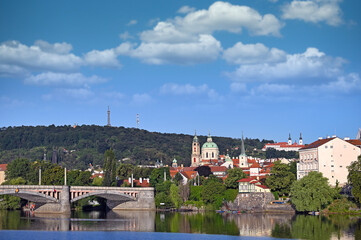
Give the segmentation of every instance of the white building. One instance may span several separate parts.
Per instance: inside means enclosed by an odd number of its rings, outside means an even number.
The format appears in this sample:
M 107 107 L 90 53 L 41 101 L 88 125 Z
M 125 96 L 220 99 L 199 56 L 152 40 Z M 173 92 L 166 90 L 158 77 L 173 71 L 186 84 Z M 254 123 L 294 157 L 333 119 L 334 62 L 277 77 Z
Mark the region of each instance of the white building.
M 324 139 L 320 138 L 316 141 L 299 150 L 299 154 L 300 158 L 297 164 L 297 180 L 307 175 L 309 172 L 314 171 L 321 172 L 323 176 L 328 178 L 331 185 L 335 186 L 337 181 L 341 185 L 347 184 L 347 179 L 348 171 L 347 167 L 361 155 L 361 140 L 350 140 L 349 138 L 341 139 L 335 136 Z
M 298 150 L 304 147 L 303 143 L 302 134 L 300 133 L 299 143 L 296 142 L 292 143 L 291 134 L 289 134 L 288 142 L 269 143 L 266 144 L 262 149 L 262 151 L 266 151 L 271 148 L 274 149 L 278 151 L 300 151 Z

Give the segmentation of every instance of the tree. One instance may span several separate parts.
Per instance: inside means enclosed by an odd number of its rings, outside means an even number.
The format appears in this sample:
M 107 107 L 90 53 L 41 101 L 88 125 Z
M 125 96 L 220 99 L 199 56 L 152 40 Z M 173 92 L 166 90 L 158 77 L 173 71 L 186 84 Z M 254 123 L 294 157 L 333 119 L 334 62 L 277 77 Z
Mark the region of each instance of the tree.
M 237 181 L 241 179 L 246 178 L 247 176 L 243 171 L 241 168 L 232 168 L 234 169 L 230 169 L 227 171 L 228 175 L 225 181 L 225 185 L 227 188 L 236 189 L 238 188 L 238 183 Z
M 171 179 L 170 174 L 169 168 L 168 167 L 165 167 L 161 168 L 157 168 L 153 169 L 153 170 L 150 177 L 150 183 L 152 187 L 156 186 L 156 184 L 164 182 L 164 172 L 166 175 L 166 180 L 170 180 Z
M 134 170 L 134 166 L 131 164 L 126 164 L 122 163 L 118 166 L 117 171 L 117 175 L 119 178 L 120 179 L 129 179 L 127 178 L 131 177 L 131 175 Z
M 57 165 L 54 165 L 54 167 L 43 172 L 42 177 L 42 184 L 45 185 L 63 185 L 64 183 L 64 169 L 61 167 Z
M 176 184 L 178 185 L 182 185 L 183 178 L 181 174 L 182 173 L 177 172 L 177 173 L 174 177 L 173 179 Z
M 179 188 L 174 184 L 173 183 L 170 187 L 170 197 L 173 203 L 176 208 L 180 208 L 181 204 L 182 204 L 182 200 L 179 193 Z
M 187 201 L 189 197 L 190 193 L 190 188 L 189 184 L 180 184 L 179 187 L 179 191 L 181 199 L 182 197 L 183 202 Z
M 18 158 L 8 164 L 6 172 L 6 180 L 16 179 L 16 178 L 20 177 L 26 180 L 28 180 L 29 173 L 31 172 L 31 164 L 29 160 L 27 159 L 22 158 Z
M 207 203 L 211 203 L 211 204 L 215 203 L 220 196 L 222 196 L 226 188 L 222 183 L 215 181 L 209 181 L 204 184 L 202 189 L 201 196 L 204 202 Z
M 271 176 L 269 176 L 266 180 L 266 185 L 271 188 L 272 191 L 276 191 L 280 194 L 284 195 L 288 195 L 292 184 L 296 179 L 295 175 L 292 173 L 289 165 L 281 163 L 280 161 L 277 161 L 272 168 L 271 172 Z
M 292 204 L 295 205 L 297 211 L 303 212 L 306 211 L 318 211 L 328 206 L 333 200 L 335 195 L 335 191 L 328 183 L 328 178 L 323 177 L 322 173 L 316 172 L 310 172 L 308 175 L 297 181 L 292 184 L 290 193 Z
M 197 171 L 200 176 L 208 177 L 208 176 L 212 174 L 211 170 L 209 166 L 200 166 L 194 169 L 196 170 L 193 171 Z
M 349 171 L 348 177 L 348 181 L 351 186 L 352 184 L 352 194 L 360 206 L 361 204 L 361 156 L 359 156 L 357 161 L 352 162 L 350 165 L 350 166 L 347 167 Z
M 104 174 L 103 186 L 112 186 L 116 181 L 116 162 L 114 152 L 110 149 L 106 150 L 106 151 L 104 155 L 104 162 L 103 166 Z

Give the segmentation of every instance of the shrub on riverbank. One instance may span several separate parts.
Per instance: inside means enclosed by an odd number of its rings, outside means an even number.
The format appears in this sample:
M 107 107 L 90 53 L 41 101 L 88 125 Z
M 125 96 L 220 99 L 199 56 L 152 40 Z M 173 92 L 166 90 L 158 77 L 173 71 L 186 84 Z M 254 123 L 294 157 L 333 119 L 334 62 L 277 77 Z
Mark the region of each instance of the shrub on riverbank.
M 350 201 L 345 198 L 341 198 L 343 199 L 337 199 L 332 202 L 326 209 L 321 212 L 325 214 L 330 213 L 352 214 L 357 213 L 361 214 L 361 211 L 358 209 L 356 204 Z

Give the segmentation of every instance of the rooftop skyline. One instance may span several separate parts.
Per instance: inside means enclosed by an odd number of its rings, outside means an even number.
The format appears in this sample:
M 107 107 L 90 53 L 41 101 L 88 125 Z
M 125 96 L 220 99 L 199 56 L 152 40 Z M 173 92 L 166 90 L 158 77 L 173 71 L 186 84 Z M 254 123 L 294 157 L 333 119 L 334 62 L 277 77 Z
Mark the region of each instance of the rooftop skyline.
M 360 77 L 361 57 L 361 17 L 359 13 L 361 6 L 359 1 L 326 0 L 292 1 L 273 0 L 213 1 L 147 1 L 143 0 L 127 1 L 64 1 L 60 3 L 44 1 L 15 1 L 1 0 L 0 8 L 0 126 L 97 124 L 107 126 L 107 110 L 110 106 L 110 122 L 112 126 L 137 127 L 137 114 L 139 114 L 139 127 L 151 131 L 175 133 L 194 134 L 194 128 L 201 135 L 223 136 L 241 138 L 243 130 L 244 137 L 287 141 L 289 131 L 294 142 L 301 132 L 305 143 L 311 143 L 321 136 L 334 135 L 355 138 L 358 130 L 361 126 L 361 81 Z

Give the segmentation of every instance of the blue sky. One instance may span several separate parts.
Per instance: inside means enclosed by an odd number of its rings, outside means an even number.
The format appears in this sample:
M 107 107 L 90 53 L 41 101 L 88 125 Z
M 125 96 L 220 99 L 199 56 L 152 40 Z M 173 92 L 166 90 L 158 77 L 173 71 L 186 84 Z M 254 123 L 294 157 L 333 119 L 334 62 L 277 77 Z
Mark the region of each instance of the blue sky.
M 286 141 L 289 131 L 294 138 L 301 132 L 306 143 L 314 141 L 317 137 L 336 134 L 341 137 L 355 137 L 358 129 L 361 125 L 361 27 L 361 1 L 324 0 L 290 1 L 274 0 L 244 0 L 222 2 L 204 1 L 135 0 L 131 1 L 0 1 L 0 126 L 93 124 L 105 126 L 107 106 L 111 108 L 111 125 L 116 126 L 135 127 L 137 112 L 140 116 L 140 127 L 150 131 L 193 134 L 195 128 L 199 134 L 204 135 L 210 130 L 212 135 L 219 136 L 240 137 L 243 131 L 246 137 Z

